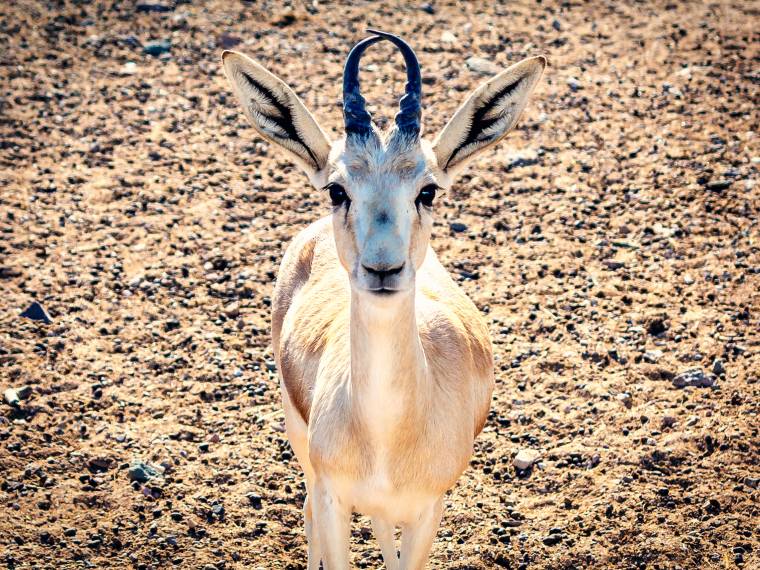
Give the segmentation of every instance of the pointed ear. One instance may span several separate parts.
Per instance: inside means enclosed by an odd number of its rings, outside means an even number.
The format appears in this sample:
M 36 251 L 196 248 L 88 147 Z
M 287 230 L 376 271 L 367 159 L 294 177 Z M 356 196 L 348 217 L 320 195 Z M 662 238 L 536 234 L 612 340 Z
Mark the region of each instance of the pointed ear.
M 290 87 L 279 78 L 245 55 L 231 51 L 223 51 L 222 58 L 224 72 L 248 119 L 261 136 L 285 150 L 294 161 L 301 166 L 314 183 L 318 183 L 319 175 L 326 165 L 330 149 L 330 143 L 326 135 L 300 99 Z
M 545 57 L 539 56 L 524 60 L 510 67 L 481 85 L 470 95 L 441 132 L 433 144 L 433 150 L 440 168 L 448 174 L 453 174 L 479 153 L 500 141 L 515 125 L 543 71 L 547 61 Z

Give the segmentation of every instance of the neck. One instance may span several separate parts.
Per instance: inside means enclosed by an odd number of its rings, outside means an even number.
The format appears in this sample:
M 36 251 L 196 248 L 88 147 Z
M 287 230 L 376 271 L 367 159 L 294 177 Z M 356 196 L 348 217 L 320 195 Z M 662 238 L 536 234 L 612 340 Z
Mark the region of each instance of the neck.
M 410 291 L 399 292 L 390 297 L 376 296 L 371 293 L 352 291 L 350 311 L 350 324 L 351 376 L 353 384 L 383 385 L 397 387 L 404 384 L 414 386 L 425 376 L 426 368 L 424 355 L 419 337 L 415 313 L 415 291 L 413 286 Z

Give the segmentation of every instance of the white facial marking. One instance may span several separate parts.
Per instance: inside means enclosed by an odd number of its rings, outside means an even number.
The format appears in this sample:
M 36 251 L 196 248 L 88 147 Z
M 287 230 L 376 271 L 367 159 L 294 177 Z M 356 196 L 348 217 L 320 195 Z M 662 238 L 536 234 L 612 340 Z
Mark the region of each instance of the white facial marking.
M 370 138 L 362 143 L 351 141 L 341 144 L 331 158 L 332 173 L 328 176 L 330 183 L 341 185 L 348 197 L 347 203 L 336 206 L 334 218 L 334 232 L 339 255 L 355 290 L 378 296 L 412 290 L 416 271 L 422 262 L 429 240 L 432 222 L 430 209 L 416 201 L 420 188 L 435 181 L 429 158 L 419 142 L 408 143 L 396 141 L 382 142 L 378 139 Z

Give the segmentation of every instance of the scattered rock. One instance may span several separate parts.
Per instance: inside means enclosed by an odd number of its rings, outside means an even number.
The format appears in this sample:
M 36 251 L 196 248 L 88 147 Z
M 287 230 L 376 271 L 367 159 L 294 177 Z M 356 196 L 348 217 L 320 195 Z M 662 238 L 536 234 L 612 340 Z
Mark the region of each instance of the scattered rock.
M 465 224 L 457 222 L 453 222 L 449 224 L 450 229 L 454 232 L 459 233 L 463 232 L 467 230 L 467 226 Z
M 615 397 L 620 401 L 621 401 L 626 408 L 629 409 L 632 407 L 632 399 L 630 394 L 626 392 L 622 393 L 620 393 Z
M 446 30 L 441 33 L 441 43 L 454 44 L 458 43 L 458 37 L 450 31 Z
M 153 1 L 151 2 L 138 2 L 135 6 L 135 10 L 139 13 L 148 13 L 152 12 L 157 13 L 166 13 L 174 10 L 174 1 L 158 2 L 160 1 Z
M 91 471 L 106 471 L 110 469 L 115 463 L 113 459 L 109 457 L 103 456 L 99 456 L 88 459 L 88 466 Z
M 717 358 L 713 361 L 712 370 L 713 374 L 717 376 L 721 376 L 725 373 L 725 369 L 722 359 Z
M 707 374 L 700 368 L 695 368 L 684 371 L 678 374 L 673 378 L 672 383 L 676 388 L 682 388 L 687 386 L 698 387 L 712 387 L 715 383 L 715 377 L 711 374 Z
M 4 393 L 4 398 L 7 404 L 11 406 L 16 408 L 20 407 L 20 398 L 16 390 L 12 388 L 8 388 Z
M 661 428 L 663 429 L 672 427 L 676 424 L 676 420 L 677 421 L 675 417 L 668 415 L 664 415 L 661 421 Z
M 156 40 L 144 44 L 143 49 L 144 54 L 156 57 L 166 53 L 170 52 L 171 48 L 171 42 L 168 40 Z
M 254 509 L 259 510 L 262 508 L 262 497 L 255 493 L 250 493 L 246 495 L 246 497 L 250 504 Z
M 625 267 L 625 263 L 621 261 L 608 259 L 601 262 L 609 269 L 614 271 L 615 270 L 621 269 Z
M 513 465 L 520 470 L 527 470 L 540 458 L 540 454 L 537 450 L 531 449 L 521 449 L 514 458 Z
M 652 336 L 659 336 L 666 332 L 668 328 L 667 323 L 667 317 L 663 315 L 652 317 L 647 321 L 647 333 Z
M 643 358 L 644 361 L 653 364 L 658 362 L 662 357 L 664 353 L 660 350 L 651 350 L 644 353 Z
M 240 304 L 237 302 L 233 302 L 226 306 L 224 310 L 225 314 L 228 318 L 237 318 L 240 314 Z
M 575 92 L 583 88 L 580 82 L 577 78 L 570 76 L 566 81 L 567 84 L 570 88 L 572 92 Z
M 532 150 L 524 150 L 522 151 L 516 152 L 509 154 L 506 158 L 506 163 L 505 170 L 509 171 L 515 168 L 538 164 L 539 160 L 539 156 L 537 152 Z
M 43 308 L 41 304 L 35 301 L 24 311 L 19 315 L 22 317 L 37 321 L 40 321 L 46 324 L 50 324 L 52 320 L 47 311 Z
M 711 191 L 718 192 L 728 189 L 731 185 L 733 181 L 726 179 L 720 179 L 711 181 L 706 184 L 706 188 Z
M 32 388 L 29 386 L 25 386 L 18 388 L 9 388 L 4 391 L 4 399 L 7 404 L 15 408 L 19 408 L 21 404 L 21 401 L 26 399 L 32 394 Z
M 243 40 L 238 37 L 225 33 L 218 37 L 217 44 L 221 49 L 231 49 L 240 44 Z
M 164 471 L 161 467 L 149 464 L 139 460 L 135 460 L 130 464 L 128 474 L 130 480 L 139 482 L 140 483 L 144 483 L 154 478 L 162 476 Z
M 563 539 L 563 534 L 550 534 L 541 540 L 545 545 L 550 546 L 554 546 L 560 543 Z
M 133 75 L 137 73 L 137 64 L 132 61 L 128 61 L 122 66 L 120 71 L 120 75 L 124 76 L 128 76 Z
M 501 67 L 489 60 L 479 57 L 474 56 L 467 59 L 466 62 L 467 67 L 472 71 L 484 75 L 488 75 L 488 76 L 497 74 L 502 70 Z

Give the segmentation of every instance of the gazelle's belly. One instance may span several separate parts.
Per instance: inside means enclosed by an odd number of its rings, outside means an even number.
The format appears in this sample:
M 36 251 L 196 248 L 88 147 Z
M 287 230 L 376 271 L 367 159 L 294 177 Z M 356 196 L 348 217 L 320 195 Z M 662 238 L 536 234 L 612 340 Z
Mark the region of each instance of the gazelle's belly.
M 388 473 L 378 469 L 362 479 L 352 480 L 338 476 L 330 477 L 332 490 L 342 503 L 350 505 L 354 511 L 386 522 L 398 526 L 412 523 L 427 509 L 440 498 L 440 493 L 430 490 L 410 488 L 399 489 L 392 484 Z
M 307 477 L 307 485 L 312 485 L 317 477 L 324 477 L 331 491 L 343 504 L 350 505 L 354 511 L 396 525 L 402 525 L 416 519 L 419 514 L 440 498 L 440 491 L 410 488 L 399 489 L 393 482 L 390 467 L 393 455 L 389 445 L 376 442 L 372 449 L 372 458 L 364 458 L 371 468 L 358 477 L 346 475 L 340 472 L 315 473 L 309 459 L 307 427 L 294 408 L 283 385 L 282 391 L 288 437 L 295 454 Z M 310 487 L 306 492 L 313 492 Z

